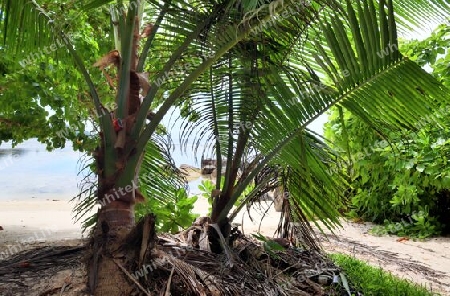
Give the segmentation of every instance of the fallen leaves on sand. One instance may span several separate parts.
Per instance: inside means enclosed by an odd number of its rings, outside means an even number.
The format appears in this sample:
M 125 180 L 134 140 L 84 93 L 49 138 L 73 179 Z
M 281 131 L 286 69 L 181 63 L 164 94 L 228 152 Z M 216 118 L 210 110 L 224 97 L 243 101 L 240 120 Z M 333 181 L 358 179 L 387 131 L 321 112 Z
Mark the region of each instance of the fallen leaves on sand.
M 407 237 L 402 237 L 400 238 L 399 238 L 395 241 L 400 242 L 409 241 L 409 238 Z

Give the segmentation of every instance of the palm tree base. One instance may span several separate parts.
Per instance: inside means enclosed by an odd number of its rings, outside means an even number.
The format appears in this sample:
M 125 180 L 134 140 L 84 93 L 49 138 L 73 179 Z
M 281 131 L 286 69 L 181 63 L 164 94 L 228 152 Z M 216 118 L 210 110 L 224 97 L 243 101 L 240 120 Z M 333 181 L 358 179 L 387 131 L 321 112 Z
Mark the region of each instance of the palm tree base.
M 99 269 L 97 275 L 92 273 L 93 255 L 89 258 L 88 270 L 99 279 L 94 295 L 105 295 L 103 281 L 108 285 L 108 295 L 347 295 L 345 291 L 335 287 L 331 288 L 334 273 L 339 275 L 339 270 L 321 251 L 290 245 L 288 240 L 267 239 L 263 243 L 255 238 L 244 236 L 237 228 L 231 229 L 230 241 L 221 253 L 214 251 L 215 240 L 212 234 L 217 233 L 208 220 L 196 221 L 192 227 L 176 235 L 162 234 L 155 236 L 155 216 L 149 215 L 140 221 L 130 232 L 115 243 L 110 241 L 92 254 L 103 253 L 97 267 L 102 266 L 103 270 Z
M 148 216 L 143 219 L 130 231 L 119 232 L 116 237 L 95 237 L 95 229 L 89 242 L 84 246 L 42 247 L 18 254 L 0 262 L 0 295 L 171 295 L 348 295 L 346 291 L 332 285 L 333 273 L 339 274 L 340 270 L 319 250 L 288 246 L 288 240 L 267 239 L 262 245 L 260 240 L 242 235 L 235 228 L 230 232 L 234 243 L 229 247 L 230 254 L 219 254 L 201 249 L 198 245 L 203 243 L 193 240 L 188 243 L 189 234 L 198 230 L 202 231 L 203 226 L 193 225 L 189 230 L 176 235 L 162 234 L 156 235 L 154 231 L 154 216 Z M 93 294 L 88 287 L 94 273 L 97 277 L 98 284 Z M 101 246 L 92 244 L 96 242 L 102 242 Z M 95 261 L 98 269 L 92 267 Z M 83 261 L 88 263 L 79 265 Z M 198 238 L 205 237 L 199 234 Z

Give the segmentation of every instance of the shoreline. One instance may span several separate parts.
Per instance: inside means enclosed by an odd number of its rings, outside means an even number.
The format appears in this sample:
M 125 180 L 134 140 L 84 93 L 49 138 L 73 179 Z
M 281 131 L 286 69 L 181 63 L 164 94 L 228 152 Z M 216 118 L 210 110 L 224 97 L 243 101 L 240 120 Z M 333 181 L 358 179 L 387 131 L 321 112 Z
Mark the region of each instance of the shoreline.
M 74 203 L 67 200 L 52 201 L 32 200 L 17 200 L 13 201 L 0 201 L 0 226 L 4 229 L 0 231 L 0 259 L 12 255 L 36 245 L 83 238 L 81 230 L 81 222 L 74 222 L 72 218 L 72 210 Z
M 370 223 L 358 224 L 342 220 L 343 228 L 335 229 L 333 234 L 328 230 L 324 231 L 328 237 L 318 233 L 318 238 L 327 253 L 333 252 L 346 253 L 375 266 L 379 266 L 396 275 L 430 287 L 440 292 L 449 293 L 450 281 L 450 238 L 441 237 L 423 241 L 399 241 L 398 237 L 390 236 L 376 237 L 369 234 L 368 229 L 374 225 Z M 72 208 L 74 204 L 66 200 L 52 201 L 33 200 L 24 201 L 0 201 L 0 225 L 3 229 L 0 233 L 0 260 L 6 257 L 27 249 L 46 245 L 79 244 L 88 236 L 89 232 L 82 235 L 80 222 L 74 222 L 72 218 Z M 258 232 L 266 236 L 273 237 L 278 224 L 280 213 L 276 212 L 269 202 L 263 202 L 253 207 L 249 216 L 244 208 L 232 222 L 242 224 L 238 228 L 246 235 Z M 204 216 L 208 213 L 209 205 L 207 199 L 198 196 L 193 212 Z M 318 227 L 312 226 L 317 231 Z
M 24 240 L 45 242 L 67 239 L 74 239 L 83 238 L 81 230 L 81 221 L 75 222 L 73 218 L 73 214 L 72 210 L 77 202 L 72 202 L 68 199 L 35 199 L 30 198 L 26 200 L 0 200 L 0 225 L 3 230 L 0 230 L 0 253 L 3 245 Z M 251 218 L 244 208 L 236 217 L 233 222 L 240 224 L 239 229 L 247 234 L 250 232 L 257 232 L 259 228 L 263 234 L 270 236 L 275 232 L 280 214 L 273 209 L 273 207 L 267 210 L 270 206 L 271 202 L 261 202 L 261 206 L 257 206 L 250 212 Z M 208 215 L 209 207 L 208 199 L 201 197 L 199 193 L 194 194 L 191 191 L 190 196 L 197 196 L 197 201 L 192 212 L 204 216 Z M 49 233 L 42 237 L 36 233 L 43 232 Z M 92 213 L 96 213 L 97 207 L 92 210 Z M 263 222 L 261 224 L 261 218 L 264 216 Z M 39 239 L 33 239 L 33 237 L 39 237 Z

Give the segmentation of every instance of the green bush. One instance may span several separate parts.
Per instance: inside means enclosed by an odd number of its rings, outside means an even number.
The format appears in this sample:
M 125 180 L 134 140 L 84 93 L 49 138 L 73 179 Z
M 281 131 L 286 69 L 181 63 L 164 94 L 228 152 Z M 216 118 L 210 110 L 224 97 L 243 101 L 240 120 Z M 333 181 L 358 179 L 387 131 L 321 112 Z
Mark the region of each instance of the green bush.
M 210 215 L 212 210 L 212 205 L 213 201 L 211 196 L 212 192 L 216 187 L 216 186 L 211 180 L 205 179 L 201 181 L 202 182 L 198 185 L 198 189 L 199 189 L 201 193 L 200 195 L 204 198 L 208 200 L 209 206 L 208 215 Z M 235 204 L 237 206 L 241 205 L 244 200 L 251 192 L 254 188 L 254 183 L 250 183 L 245 189 L 241 195 L 240 195 Z M 225 180 L 225 179 L 222 175 L 221 180 L 220 188 L 221 187 L 222 188 L 224 184 Z
M 157 199 L 153 198 L 148 198 L 145 203 L 137 204 L 135 213 L 137 218 L 138 219 L 143 217 L 149 213 L 155 214 L 157 218 L 156 225 L 157 231 L 175 233 L 192 225 L 193 221 L 200 215 L 196 214 L 193 214 L 192 211 L 197 200 L 196 196 L 189 197 L 186 190 L 183 187 L 174 192 L 174 202 L 162 203 Z
M 448 227 L 448 212 L 450 204 L 450 168 L 448 164 L 450 153 L 450 129 L 437 127 L 435 123 L 426 124 L 419 132 L 406 134 L 392 133 L 388 136 L 396 142 L 389 142 L 377 138 L 376 134 L 371 134 L 368 127 L 361 127 L 357 119 L 347 114 L 351 119 L 347 121 L 354 123 L 345 126 L 351 144 L 349 148 L 350 153 L 344 152 L 343 147 L 336 146 L 344 155 L 341 167 L 335 168 L 344 171 L 348 176 L 351 187 L 349 191 L 349 198 L 350 216 L 356 216 L 378 223 L 385 224 L 386 232 L 399 235 L 417 236 L 423 238 L 440 233 L 444 226 Z M 337 137 L 338 133 L 332 131 L 343 129 L 338 120 L 334 119 L 332 114 L 328 127 L 328 134 Z M 364 129 L 368 134 L 363 138 L 357 134 Z M 373 138 L 372 143 L 366 140 Z M 447 120 L 442 115 L 441 120 Z M 337 109 L 331 112 L 338 113 Z
M 325 126 L 325 137 L 331 141 L 333 148 L 340 153 L 342 160 L 335 169 L 346 174 L 350 185 L 346 210 L 349 215 L 382 224 L 382 228 L 378 227 L 375 232 L 380 234 L 386 233 L 423 238 L 441 233 L 441 231 L 450 232 L 450 168 L 448 161 L 450 154 L 450 121 L 448 117 L 450 106 L 442 106 L 431 118 L 418 118 L 415 131 L 393 131 L 386 128 L 375 132 L 359 119 L 349 112 L 338 107 L 332 108 L 329 113 L 329 121 Z M 433 75 L 445 85 L 450 86 L 450 49 L 450 25 L 442 25 L 425 41 L 411 41 L 402 45 L 401 50 L 422 66 L 427 65 L 433 70 Z M 448 66 L 443 68 L 442 63 Z

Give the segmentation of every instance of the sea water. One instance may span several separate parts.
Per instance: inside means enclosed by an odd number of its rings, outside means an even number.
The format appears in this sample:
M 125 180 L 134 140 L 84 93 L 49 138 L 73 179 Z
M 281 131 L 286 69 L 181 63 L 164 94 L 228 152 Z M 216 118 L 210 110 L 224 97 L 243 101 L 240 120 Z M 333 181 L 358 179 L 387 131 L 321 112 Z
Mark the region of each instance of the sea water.
M 73 151 L 71 146 L 61 149 L 57 149 L 51 152 L 46 151 L 45 145 L 41 144 L 35 140 L 29 140 L 12 149 L 10 143 L 3 143 L 0 147 L 0 200 L 14 200 L 35 198 L 60 199 L 69 199 L 77 194 L 77 163 L 82 153 Z
M 11 143 L 3 143 L 0 147 L 0 201 L 13 200 L 41 199 L 39 200 L 51 199 L 68 200 L 77 195 L 79 191 L 78 186 L 83 176 L 79 175 L 80 163 L 83 153 L 74 151 L 69 142 L 64 149 L 56 149 L 50 152 L 46 150 L 45 144 L 41 144 L 36 140 L 32 139 L 19 144 L 15 148 L 11 148 Z M 177 167 L 184 163 L 193 166 L 199 166 L 192 152 L 181 153 L 179 146 L 175 145 L 172 152 L 172 156 Z M 192 182 L 189 187 L 195 190 L 198 186 L 196 182 Z
M 11 143 L 3 143 L 0 147 L 0 200 L 37 199 L 59 199 L 68 200 L 77 195 L 79 191 L 78 185 L 82 177 L 78 175 L 80 168 L 79 160 L 84 154 L 73 150 L 69 142 L 65 149 L 56 149 L 50 152 L 46 150 L 45 145 L 33 139 L 20 144 L 12 150 Z M 192 143 L 185 145 L 182 151 L 179 143 L 174 143 L 171 155 L 177 168 L 182 164 L 187 164 L 196 167 L 200 167 L 200 159 L 205 143 L 200 144 L 195 154 Z M 183 129 L 182 124 L 176 120 L 179 116 L 179 111 L 176 109 L 171 111 L 171 116 L 164 120 L 164 125 L 168 127 L 171 132 L 171 137 L 174 142 L 180 139 L 180 133 Z M 326 120 L 326 115 L 322 115 L 307 127 L 322 135 L 322 128 Z M 199 193 L 198 186 L 202 179 L 189 181 L 189 194 Z M 194 135 L 206 127 L 200 123 L 192 134 Z M 207 158 L 213 155 L 206 155 Z

